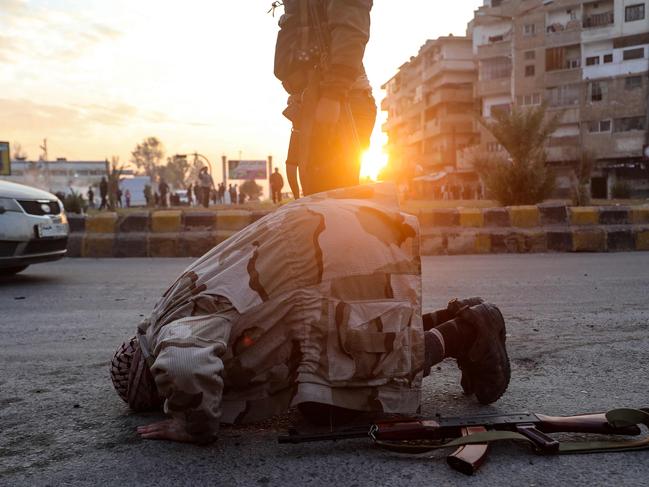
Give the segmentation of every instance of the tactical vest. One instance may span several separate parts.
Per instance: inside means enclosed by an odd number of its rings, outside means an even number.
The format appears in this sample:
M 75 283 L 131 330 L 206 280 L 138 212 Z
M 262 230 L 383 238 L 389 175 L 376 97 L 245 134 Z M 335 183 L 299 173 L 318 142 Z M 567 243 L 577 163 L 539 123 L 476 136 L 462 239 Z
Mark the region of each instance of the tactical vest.
M 279 20 L 280 29 L 277 39 L 274 64 L 274 74 L 282 83 L 289 94 L 296 94 L 302 92 L 307 85 L 309 72 L 322 62 L 329 45 L 328 32 L 326 25 L 326 14 L 324 2 L 320 0 L 283 0 L 285 12 Z

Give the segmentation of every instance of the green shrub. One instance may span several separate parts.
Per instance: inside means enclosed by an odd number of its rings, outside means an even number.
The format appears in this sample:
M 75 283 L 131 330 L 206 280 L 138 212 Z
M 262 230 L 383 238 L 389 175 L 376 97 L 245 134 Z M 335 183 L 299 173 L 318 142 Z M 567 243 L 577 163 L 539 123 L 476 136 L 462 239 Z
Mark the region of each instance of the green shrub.
M 545 144 L 558 126 L 560 114 L 546 115 L 546 105 L 530 108 L 521 108 L 513 106 L 510 111 L 504 110 L 493 111 L 491 119 L 480 118 L 479 120 L 505 150 L 509 154 L 509 159 L 499 158 L 479 157 L 475 164 L 488 192 L 503 205 L 520 205 L 540 203 L 551 195 L 555 184 L 555 175 L 546 164 Z
M 82 213 L 86 211 L 87 207 L 87 203 L 81 194 L 71 191 L 72 192 L 64 197 L 63 201 L 64 207 L 66 212 L 71 213 Z

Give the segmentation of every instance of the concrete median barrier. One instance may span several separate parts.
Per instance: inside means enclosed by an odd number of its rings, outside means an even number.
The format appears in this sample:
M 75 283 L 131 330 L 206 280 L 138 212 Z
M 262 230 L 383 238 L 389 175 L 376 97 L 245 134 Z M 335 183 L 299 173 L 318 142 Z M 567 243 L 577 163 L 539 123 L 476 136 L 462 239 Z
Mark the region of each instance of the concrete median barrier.
M 459 216 L 459 225 L 462 227 L 484 227 L 484 220 L 483 213 L 480 209 L 468 208 L 461 208 L 458 210 Z
M 249 225 L 252 221 L 251 212 L 246 210 L 224 210 L 216 212 L 216 229 L 219 231 L 237 231 L 242 229 Z
M 518 227 L 529 228 L 538 227 L 540 222 L 539 209 L 535 206 L 516 206 L 507 208 L 510 215 L 511 225 L 514 227 Z
M 151 224 L 150 223 L 151 219 L 150 214 L 147 210 L 142 212 L 130 213 L 120 216 L 117 224 L 119 233 L 130 233 L 134 232 L 139 233 L 145 233 L 150 231 Z
M 114 257 L 148 257 L 148 234 L 142 232 L 138 233 L 130 232 L 128 233 L 121 233 L 117 235 L 114 244 Z
M 599 223 L 599 212 L 598 208 L 594 207 L 572 207 L 569 212 L 570 218 L 570 223 L 573 225 L 595 225 Z
M 649 207 L 568 207 L 561 205 L 530 205 L 499 208 L 468 208 L 423 210 L 418 214 L 421 230 L 421 255 L 506 253 L 573 252 L 592 252 L 649 250 Z M 252 223 L 274 210 L 227 210 L 191 211 L 170 210 L 133 212 L 118 217 L 116 213 L 103 213 L 90 216 L 70 216 L 71 235 L 68 244 L 68 256 L 73 257 L 199 257 Z
M 178 232 L 181 230 L 182 214 L 181 210 L 163 210 L 153 212 L 151 216 L 151 231 L 154 233 L 167 233 Z
M 114 249 L 115 233 L 86 233 L 83 242 L 81 256 L 83 257 L 96 258 L 105 258 L 114 256 Z
M 153 257 L 180 257 L 184 256 L 181 252 L 182 247 L 181 244 L 181 235 L 178 231 L 173 233 L 148 233 L 148 256 Z
M 185 231 L 180 236 L 180 252 L 182 256 L 191 257 L 200 257 L 212 249 L 217 243 L 217 238 L 215 232 L 205 231 Z
M 115 233 L 118 218 L 116 213 L 112 212 L 105 213 L 101 213 L 88 216 L 85 222 L 85 233 L 100 233 L 111 234 Z
M 606 250 L 606 234 L 604 230 L 599 228 L 579 229 L 573 232 L 573 251 L 578 252 L 602 252 Z

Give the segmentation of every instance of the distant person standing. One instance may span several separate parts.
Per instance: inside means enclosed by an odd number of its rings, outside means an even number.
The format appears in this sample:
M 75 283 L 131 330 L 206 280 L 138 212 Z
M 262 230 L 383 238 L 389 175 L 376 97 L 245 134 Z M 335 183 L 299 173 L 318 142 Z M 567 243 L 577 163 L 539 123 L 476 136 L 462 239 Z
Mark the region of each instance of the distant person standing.
M 106 177 L 102 177 L 101 181 L 99 185 L 100 195 L 101 201 L 99 209 L 100 210 L 107 208 L 108 204 L 107 198 L 108 196 L 108 183 L 106 179 Z
M 193 188 L 195 203 L 196 207 L 197 206 L 200 204 L 201 200 L 200 187 L 198 183 L 199 182 L 195 182 Z
M 116 202 L 118 207 L 122 208 L 123 206 L 122 199 L 123 193 L 121 189 L 119 188 L 117 188 L 116 193 Z
M 191 208 L 193 205 L 193 188 L 191 183 L 190 183 L 187 189 L 187 196 L 188 204 Z
M 210 174 L 209 174 L 207 166 L 205 166 L 199 171 L 198 179 L 200 186 L 201 203 L 205 208 L 209 208 L 210 194 L 211 190 L 214 186 L 213 180 Z
M 281 203 L 282 199 L 282 193 L 281 191 L 284 185 L 284 181 L 282 176 L 279 172 L 276 166 L 274 172 L 270 176 L 270 184 L 272 195 L 272 199 L 273 203 Z
M 231 204 L 237 204 L 238 202 L 238 185 L 236 184 L 233 186 L 232 186 L 230 190 Z
M 94 192 L 91 185 L 88 189 L 87 194 L 88 201 L 89 205 L 89 208 L 95 208 L 94 193 Z
M 130 208 L 131 200 L 131 193 L 129 189 L 126 189 L 125 193 L 124 194 L 126 206 L 126 208 Z
M 160 206 L 164 208 L 167 207 L 167 199 L 169 191 L 169 187 L 164 178 L 160 178 L 160 181 L 158 187 L 159 194 Z
M 218 185 L 218 200 L 220 204 L 224 204 L 225 202 L 225 182 L 224 184 L 223 182 Z

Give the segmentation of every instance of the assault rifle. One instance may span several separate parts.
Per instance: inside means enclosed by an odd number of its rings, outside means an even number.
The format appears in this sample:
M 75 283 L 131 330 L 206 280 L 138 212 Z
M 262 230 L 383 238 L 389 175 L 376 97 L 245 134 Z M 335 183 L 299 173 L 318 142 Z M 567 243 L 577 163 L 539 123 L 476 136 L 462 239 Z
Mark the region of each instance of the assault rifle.
M 468 475 L 474 474 L 485 460 L 491 442 L 503 440 L 519 440 L 531 445 L 537 453 L 545 454 L 623 451 L 649 449 L 649 437 L 640 440 L 560 442 L 548 435 L 552 433 L 577 433 L 634 436 L 641 434 L 640 423 L 649 426 L 649 409 L 617 409 L 604 413 L 597 413 L 572 416 L 552 416 L 528 413 L 482 415 L 467 417 L 437 417 L 433 419 L 409 418 L 379 422 L 369 425 L 351 427 L 322 433 L 304 434 L 292 429 L 278 438 L 278 442 L 292 444 L 321 441 L 332 441 L 356 438 L 369 438 L 382 448 L 403 453 L 424 453 L 435 449 L 455 447 L 455 451 L 446 458 L 452 468 Z

